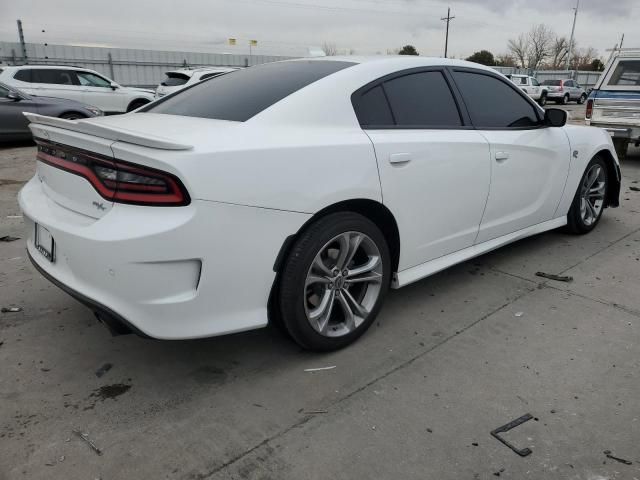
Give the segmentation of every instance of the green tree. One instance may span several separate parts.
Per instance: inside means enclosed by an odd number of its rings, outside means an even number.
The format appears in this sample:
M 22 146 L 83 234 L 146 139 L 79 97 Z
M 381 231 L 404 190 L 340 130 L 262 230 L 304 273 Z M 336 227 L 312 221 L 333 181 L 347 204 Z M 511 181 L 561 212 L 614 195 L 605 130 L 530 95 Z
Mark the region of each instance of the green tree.
M 495 61 L 494 56 L 490 51 L 486 50 L 481 50 L 476 52 L 465 60 L 477 63 L 484 65 L 491 66 L 495 65 Z
M 595 71 L 603 71 L 605 66 L 603 62 L 599 59 L 597 58 L 593 60 L 590 65 L 592 70 Z
M 419 55 L 418 51 L 416 49 L 413 45 L 406 45 L 402 47 L 402 49 L 397 53 L 400 55 Z

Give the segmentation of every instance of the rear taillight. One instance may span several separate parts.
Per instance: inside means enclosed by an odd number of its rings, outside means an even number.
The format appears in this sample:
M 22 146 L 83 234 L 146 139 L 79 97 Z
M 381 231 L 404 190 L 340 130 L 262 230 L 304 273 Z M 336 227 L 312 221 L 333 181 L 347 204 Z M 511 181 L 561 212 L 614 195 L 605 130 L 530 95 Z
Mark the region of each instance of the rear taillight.
M 190 204 L 190 199 L 182 183 L 173 175 L 159 170 L 139 165 L 112 159 L 90 152 L 66 146 L 53 144 L 37 141 L 38 145 L 37 159 L 42 162 L 80 176 L 88 180 L 98 193 L 106 199 L 114 202 L 138 205 L 157 206 L 183 206 Z
M 587 119 L 591 119 L 592 117 L 593 112 L 594 100 L 589 98 L 586 104 L 586 109 L 585 118 Z

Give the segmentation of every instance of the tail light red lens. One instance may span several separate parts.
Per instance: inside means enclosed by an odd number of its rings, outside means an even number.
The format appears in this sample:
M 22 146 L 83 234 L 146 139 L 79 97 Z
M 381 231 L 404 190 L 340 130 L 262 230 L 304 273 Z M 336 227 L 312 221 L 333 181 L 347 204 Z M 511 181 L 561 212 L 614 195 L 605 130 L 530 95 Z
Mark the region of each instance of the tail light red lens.
M 588 99 L 586 106 L 586 112 L 585 116 L 587 120 L 592 118 L 594 101 L 593 99 Z
M 62 145 L 54 144 L 37 140 L 38 148 L 37 159 L 42 162 L 80 176 L 88 180 L 98 193 L 106 199 L 114 202 L 138 205 L 155 206 L 184 206 L 190 204 L 190 198 L 185 188 L 178 178 L 171 174 L 163 171 L 106 157 L 90 152 Z

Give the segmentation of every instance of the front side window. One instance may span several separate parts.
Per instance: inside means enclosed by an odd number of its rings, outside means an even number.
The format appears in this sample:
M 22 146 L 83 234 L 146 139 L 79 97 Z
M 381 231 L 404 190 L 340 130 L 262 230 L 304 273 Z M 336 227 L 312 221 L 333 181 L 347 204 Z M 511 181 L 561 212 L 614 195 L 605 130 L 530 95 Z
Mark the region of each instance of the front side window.
M 484 74 L 465 71 L 453 71 L 454 79 L 462 95 L 474 125 L 480 128 L 494 128 L 499 129 L 536 127 L 540 125 L 540 121 L 533 105 L 529 102 L 517 91 L 505 82 L 493 76 Z
M 44 69 L 32 69 L 32 82 L 35 83 L 49 84 L 66 85 L 79 85 L 75 72 L 68 70 Z
M 625 60 L 619 62 L 609 80 L 607 85 L 618 86 L 640 86 L 640 60 Z
M 32 83 L 32 77 L 32 73 L 31 69 L 24 69 L 17 71 L 14 76 L 14 79 L 24 82 Z
M 200 82 L 160 101 L 154 103 L 138 111 L 243 122 L 297 91 L 327 76 L 355 64 L 351 62 L 324 60 L 298 60 L 262 64 L 215 77 L 205 82 Z
M 531 81 L 533 86 L 538 86 L 540 85 L 538 81 L 536 79 L 532 78 Z
M 97 87 L 110 88 L 111 83 L 104 78 L 89 72 L 85 72 L 79 71 L 76 72 L 80 85 L 84 86 Z

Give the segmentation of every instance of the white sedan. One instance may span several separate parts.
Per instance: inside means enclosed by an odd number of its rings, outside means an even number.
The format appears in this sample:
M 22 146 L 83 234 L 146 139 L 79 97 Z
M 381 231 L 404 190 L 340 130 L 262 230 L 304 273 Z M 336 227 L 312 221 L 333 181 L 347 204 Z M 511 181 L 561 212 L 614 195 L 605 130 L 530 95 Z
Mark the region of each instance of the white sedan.
M 34 265 L 49 279 L 86 304 L 116 333 L 132 331 L 158 339 L 180 339 L 212 336 L 262 327 L 270 321 L 280 321 L 299 344 L 311 350 L 330 350 L 346 346 L 365 332 L 377 316 L 389 288 L 400 288 L 443 269 L 522 238 L 560 227 L 581 235 L 595 228 L 606 206 L 618 206 L 620 170 L 610 137 L 601 129 L 565 125 L 566 112 L 555 109 L 544 111 L 509 81 L 491 69 L 463 61 L 414 57 L 339 58 L 333 57 L 271 63 L 233 72 L 198 84 L 127 115 L 72 121 L 27 114 L 38 146 L 36 174 L 18 195 L 28 226 L 28 252 Z

